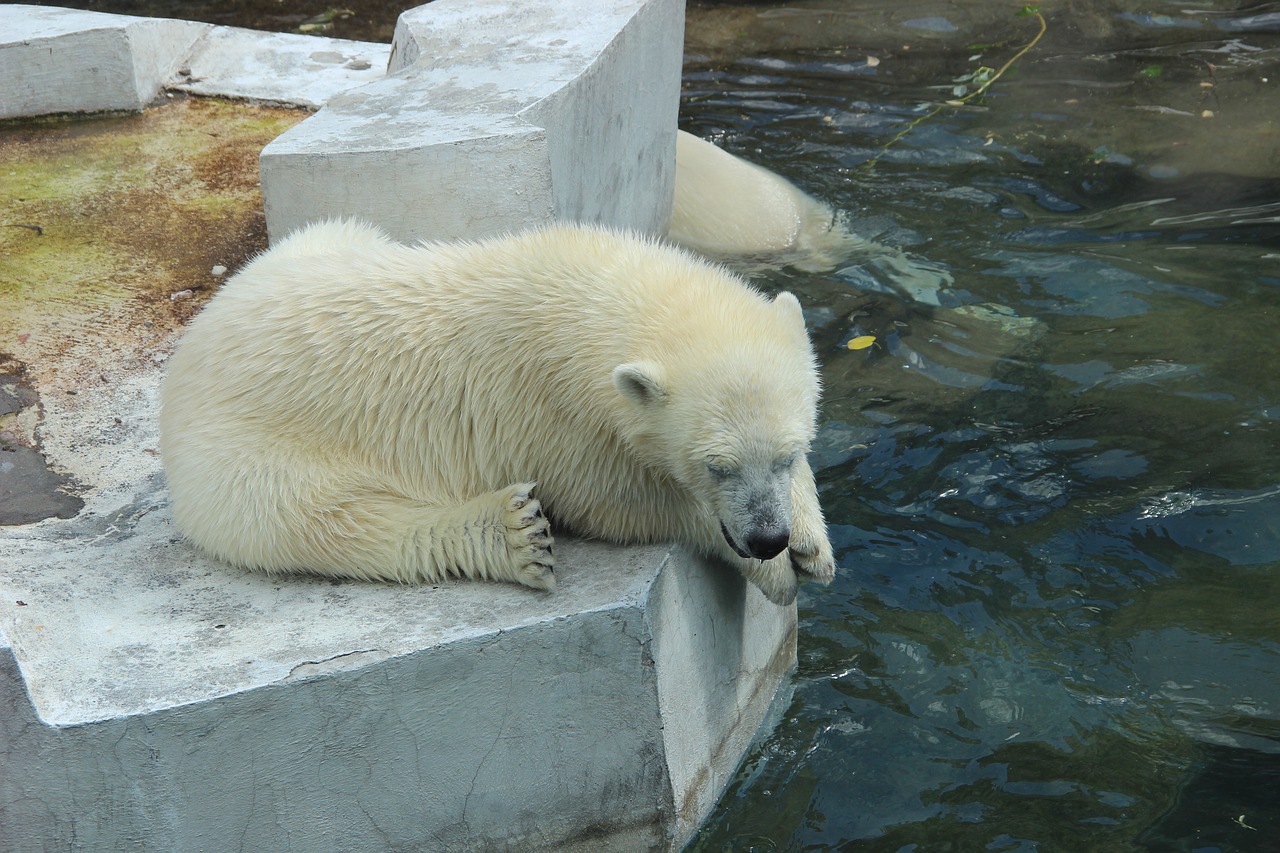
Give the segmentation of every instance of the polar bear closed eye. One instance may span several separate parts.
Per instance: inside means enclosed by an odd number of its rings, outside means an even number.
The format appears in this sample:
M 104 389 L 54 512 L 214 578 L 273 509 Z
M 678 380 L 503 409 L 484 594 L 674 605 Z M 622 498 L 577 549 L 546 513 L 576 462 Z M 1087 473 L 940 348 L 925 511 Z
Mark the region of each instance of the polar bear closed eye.
M 310 226 L 262 255 L 229 281 L 192 324 L 172 359 L 162 394 L 161 447 L 177 524 L 196 545 L 224 561 L 272 573 L 297 572 L 399 582 L 431 582 L 450 576 L 518 582 L 541 590 L 554 588 L 553 528 L 621 543 L 673 541 L 732 564 L 776 603 L 793 601 L 798 575 L 829 582 L 835 567 L 806 454 L 813 433 L 820 383 L 798 303 L 789 293 L 771 300 L 719 267 L 653 241 L 597 228 L 564 225 L 470 243 L 398 245 L 370 226 L 345 221 Z

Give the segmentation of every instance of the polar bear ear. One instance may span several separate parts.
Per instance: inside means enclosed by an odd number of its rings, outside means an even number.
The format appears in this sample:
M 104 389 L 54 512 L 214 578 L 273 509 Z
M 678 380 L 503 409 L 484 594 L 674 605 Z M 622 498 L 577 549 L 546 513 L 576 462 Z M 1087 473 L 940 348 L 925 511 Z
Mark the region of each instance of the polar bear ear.
M 805 323 L 802 308 L 797 298 L 790 292 L 783 291 L 777 294 L 773 302 L 775 308 L 784 314 L 793 316 L 801 329 L 805 329 Z
M 651 362 L 635 362 L 619 365 L 613 370 L 612 377 L 615 388 L 627 399 L 638 405 L 643 406 L 664 401 L 667 395 L 660 366 Z

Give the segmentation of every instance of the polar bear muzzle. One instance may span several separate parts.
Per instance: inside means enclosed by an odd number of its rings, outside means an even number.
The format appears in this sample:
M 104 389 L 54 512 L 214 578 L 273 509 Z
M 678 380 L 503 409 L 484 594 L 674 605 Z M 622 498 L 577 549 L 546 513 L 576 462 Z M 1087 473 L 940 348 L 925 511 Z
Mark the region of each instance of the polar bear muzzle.
M 789 467 L 756 464 L 744 466 L 735 470 L 725 470 L 716 477 L 721 494 L 717 514 L 721 533 L 730 549 L 741 558 L 749 559 L 770 560 L 786 550 L 791 537 L 791 475 Z
M 784 551 L 788 546 L 790 538 L 790 531 L 785 529 L 768 528 L 757 531 L 748 539 L 747 546 L 751 556 L 763 560 L 771 559 Z
M 778 555 L 788 547 L 790 539 L 790 531 L 776 528 L 766 528 L 752 533 L 746 540 L 746 548 L 738 544 L 730 533 L 726 525 L 721 520 L 720 525 L 721 532 L 726 542 L 734 553 L 745 559 L 755 558 L 762 560 L 768 560 Z

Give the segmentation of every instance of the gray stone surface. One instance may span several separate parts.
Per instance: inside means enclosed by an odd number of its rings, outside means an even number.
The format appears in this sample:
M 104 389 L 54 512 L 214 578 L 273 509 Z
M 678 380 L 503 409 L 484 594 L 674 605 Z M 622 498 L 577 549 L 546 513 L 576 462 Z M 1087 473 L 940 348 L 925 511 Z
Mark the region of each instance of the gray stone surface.
M 0 5 L 0 118 L 58 113 L 141 109 L 157 97 L 162 88 L 209 95 L 318 108 L 337 93 L 384 77 L 390 46 L 284 33 L 269 33 L 183 21 L 135 17 L 32 5 Z
M 177 71 L 192 45 L 211 25 L 191 22 L 133 17 L 28 5 L 0 5 L 0 118 L 58 113 L 140 109 L 156 97 L 163 83 Z
M 390 48 L 386 45 L 281 33 L 269 33 L 230 27 L 212 27 L 192 48 L 168 87 L 194 94 L 232 97 L 318 108 L 339 92 L 385 77 Z
M 552 4 L 520 4 L 502 0 L 439 0 L 404 14 L 398 24 L 387 78 L 341 94 L 315 116 L 274 140 L 262 153 L 262 182 L 269 229 L 273 240 L 311 221 L 354 214 L 376 222 L 400 240 L 476 237 L 556 219 L 596 222 L 664 234 L 671 207 L 683 20 L 681 0 L 630 0 L 602 6 L 592 0 L 569 0 Z
M 660 546 L 633 549 L 567 540 L 561 548 L 558 592 L 544 595 L 512 586 L 461 583 L 417 588 L 246 575 L 202 559 L 176 536 L 159 481 L 149 496 L 114 513 L 10 532 L 0 622 L 0 820 L 7 852 L 50 850 L 223 849 L 225 839 L 249 839 L 248 850 L 663 850 L 680 844 L 704 816 L 763 716 L 778 681 L 793 662 L 794 608 L 776 608 L 732 572 Z

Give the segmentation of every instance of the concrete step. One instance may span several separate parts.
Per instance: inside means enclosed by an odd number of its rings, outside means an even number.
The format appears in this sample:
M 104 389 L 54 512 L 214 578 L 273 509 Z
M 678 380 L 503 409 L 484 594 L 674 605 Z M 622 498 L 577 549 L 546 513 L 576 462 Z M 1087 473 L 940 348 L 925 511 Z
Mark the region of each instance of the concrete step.
M 794 659 L 794 609 L 775 607 L 733 573 L 664 546 L 624 548 L 569 540 L 560 549 L 559 590 L 545 595 L 506 585 L 460 583 L 424 588 L 262 577 L 205 561 L 182 543 L 158 492 L 155 501 L 109 521 L 82 517 L 77 529 L 40 524 L 9 538 L 0 611 L 6 641 L 0 644 L 0 818 L 5 850 L 221 850 L 230 838 L 246 838 L 246 849 L 278 851 L 351 850 L 667 850 L 686 840 L 719 796 Z

